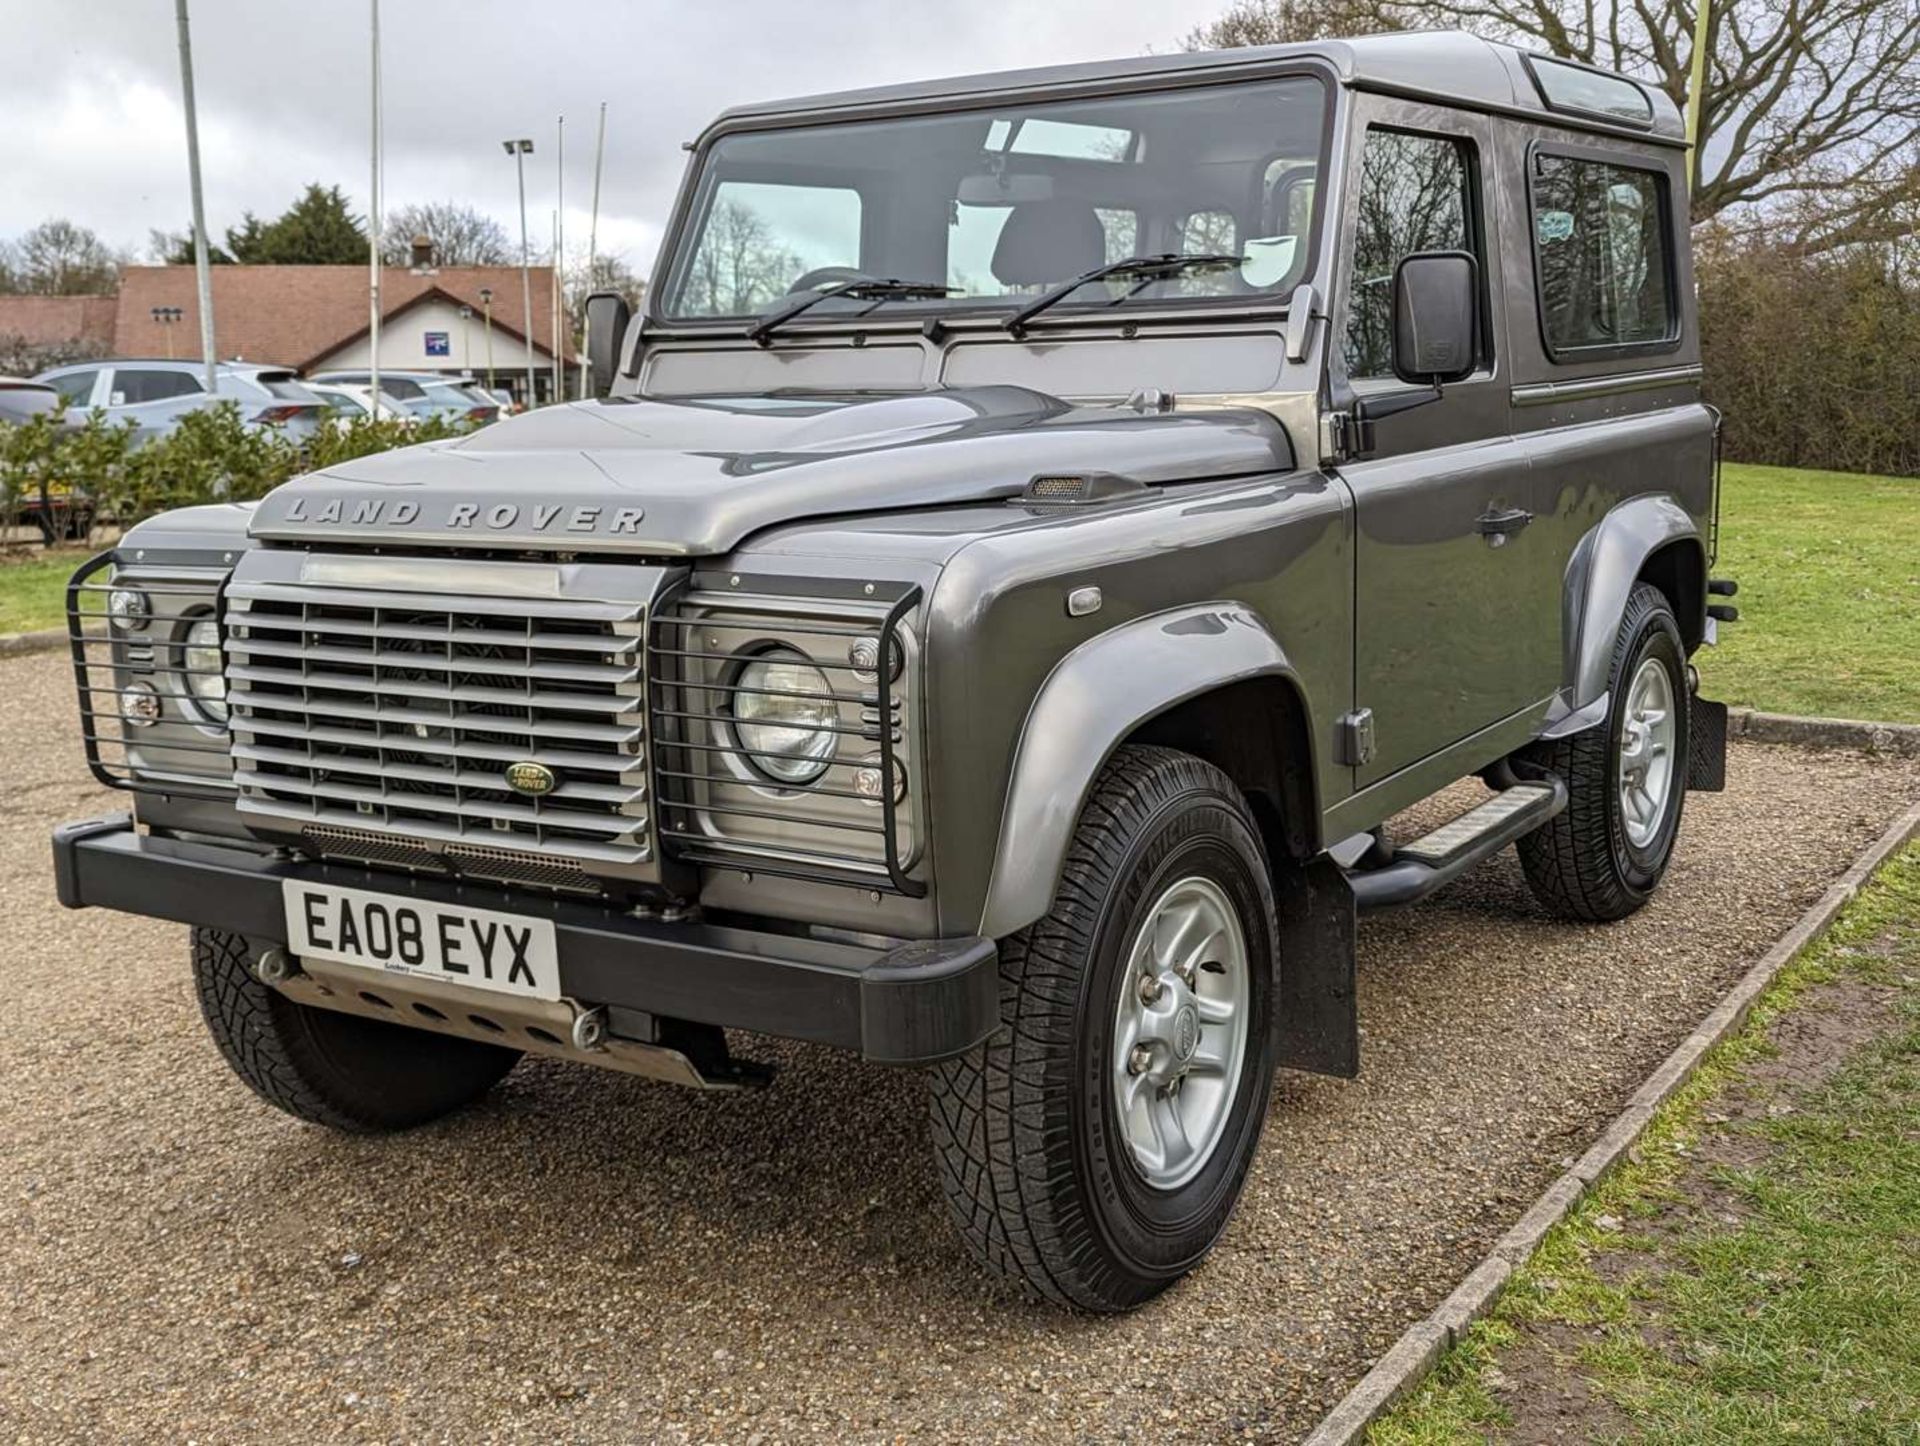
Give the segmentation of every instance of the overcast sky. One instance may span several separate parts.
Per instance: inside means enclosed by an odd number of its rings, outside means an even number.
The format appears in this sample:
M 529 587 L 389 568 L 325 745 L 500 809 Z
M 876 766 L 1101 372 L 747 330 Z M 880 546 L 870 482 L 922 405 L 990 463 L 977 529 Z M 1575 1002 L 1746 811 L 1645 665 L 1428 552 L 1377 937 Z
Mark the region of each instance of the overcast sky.
M 555 117 L 565 112 L 568 251 L 585 239 L 597 103 L 608 101 L 607 153 L 600 222 L 601 247 L 647 273 L 684 159 L 680 145 L 730 103 L 944 75 L 1174 50 L 1185 33 L 1225 8 L 1226 0 L 694 0 L 385 0 L 382 9 L 387 205 L 456 198 L 490 212 L 517 235 L 513 166 L 498 142 L 522 134 L 536 139 L 528 177 L 530 229 L 538 249 L 552 230 Z M 0 89 L 0 238 L 12 237 L 50 215 L 65 215 L 144 257 L 149 229 L 185 230 L 190 213 L 173 0 L 69 0 L 4 6 L 5 77 Z M 309 180 L 341 185 L 364 212 L 368 193 L 368 0 L 191 0 L 192 30 L 209 229 L 216 238 L 246 210 L 275 216 Z

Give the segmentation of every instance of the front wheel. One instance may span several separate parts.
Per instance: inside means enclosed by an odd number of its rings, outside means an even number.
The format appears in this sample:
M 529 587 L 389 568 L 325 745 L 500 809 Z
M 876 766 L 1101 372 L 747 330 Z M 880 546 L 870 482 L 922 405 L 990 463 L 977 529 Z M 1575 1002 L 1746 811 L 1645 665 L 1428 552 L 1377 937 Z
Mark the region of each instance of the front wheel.
M 1001 946 L 1003 1027 L 990 1041 L 933 1071 L 930 1127 L 948 1199 L 963 1235 L 983 1262 L 1057 1302 L 1097 1311 L 1128 1310 L 1155 1295 L 1196 1265 L 1220 1237 L 1239 1198 L 1261 1132 L 1272 1074 L 1270 985 L 1276 961 L 1277 925 L 1265 854 L 1245 800 L 1223 773 L 1196 758 L 1162 748 L 1125 748 L 1104 769 L 1080 820 L 1051 912 Z
M 1650 898 L 1670 864 L 1685 797 L 1690 740 L 1686 660 L 1678 624 L 1668 600 L 1658 589 L 1643 583 L 1632 589 L 1611 660 L 1609 715 L 1604 726 L 1532 746 L 1523 757 L 1561 776 L 1570 791 L 1569 806 L 1557 817 L 1519 840 L 1518 850 L 1528 882 L 1537 898 L 1560 915 L 1587 921 L 1611 921 L 1633 913 Z

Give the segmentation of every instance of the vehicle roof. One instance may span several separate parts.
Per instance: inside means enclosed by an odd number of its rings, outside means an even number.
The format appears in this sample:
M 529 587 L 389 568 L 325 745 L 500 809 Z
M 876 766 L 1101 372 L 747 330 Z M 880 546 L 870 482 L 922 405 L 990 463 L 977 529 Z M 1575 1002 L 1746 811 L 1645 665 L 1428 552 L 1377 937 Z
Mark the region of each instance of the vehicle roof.
M 379 374 L 384 378 L 393 377 L 460 384 L 472 380 L 468 376 L 422 369 L 407 369 L 382 367 Z M 368 376 L 371 368 L 327 368 L 310 373 L 312 379 L 321 380 Z
M 36 380 L 4 376 L 0 376 L 0 388 L 11 389 L 41 391 L 53 391 L 51 387 L 44 383 Z
M 96 369 L 110 366 L 133 365 L 199 372 L 204 369 L 204 362 L 198 358 L 171 358 L 123 356 L 84 359 L 48 369 L 38 375 L 44 376 L 84 369 Z M 245 373 L 292 371 L 289 367 L 280 364 L 234 360 L 218 360 L 216 366 L 218 370 Z
M 1684 129 L 1678 109 L 1664 91 L 1628 76 L 1649 98 L 1654 116 L 1647 128 L 1547 107 L 1527 68 L 1528 52 L 1458 30 L 1393 33 L 1299 44 L 1136 56 L 1113 60 L 961 76 L 740 105 L 724 111 L 709 130 L 779 118 L 818 118 L 997 96 L 1098 87 L 1111 82 L 1179 77 L 1205 81 L 1256 77 L 1308 57 L 1327 63 L 1343 83 L 1357 88 L 1438 100 L 1477 109 L 1524 114 L 1574 128 L 1684 144 Z

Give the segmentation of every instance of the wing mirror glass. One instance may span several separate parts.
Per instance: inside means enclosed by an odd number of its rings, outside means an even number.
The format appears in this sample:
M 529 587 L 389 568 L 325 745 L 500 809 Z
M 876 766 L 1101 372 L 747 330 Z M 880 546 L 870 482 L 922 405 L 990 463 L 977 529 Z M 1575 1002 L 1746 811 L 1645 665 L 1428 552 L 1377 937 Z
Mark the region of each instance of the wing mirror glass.
M 1394 373 L 1403 382 L 1434 387 L 1464 379 L 1476 368 L 1479 350 L 1478 268 L 1476 258 L 1465 252 L 1416 253 L 1402 259 L 1395 271 L 1392 304 Z
M 590 385 L 594 397 L 604 397 L 610 392 L 617 371 L 621 350 L 631 317 L 631 308 L 624 297 L 615 292 L 601 291 L 589 295 L 586 304 L 586 318 Z

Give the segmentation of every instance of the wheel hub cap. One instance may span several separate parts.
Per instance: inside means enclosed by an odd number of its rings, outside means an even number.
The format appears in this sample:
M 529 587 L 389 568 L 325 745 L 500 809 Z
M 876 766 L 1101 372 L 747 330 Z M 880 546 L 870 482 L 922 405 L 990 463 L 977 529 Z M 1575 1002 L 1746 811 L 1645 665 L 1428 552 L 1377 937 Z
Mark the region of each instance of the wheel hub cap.
M 1646 658 L 1630 681 L 1618 745 L 1618 789 L 1623 829 L 1635 847 L 1646 847 L 1656 836 L 1665 816 L 1675 776 L 1674 748 L 1677 741 L 1677 713 L 1671 677 L 1665 666 L 1656 658 Z
M 1232 1111 L 1246 1048 L 1250 1007 L 1247 948 L 1237 913 L 1220 887 L 1197 875 L 1172 884 L 1150 908 L 1131 948 L 1115 1015 L 1112 1084 L 1121 1130 L 1136 1167 L 1151 1187 L 1170 1190 L 1184 1184 L 1202 1169 L 1218 1144 Z

